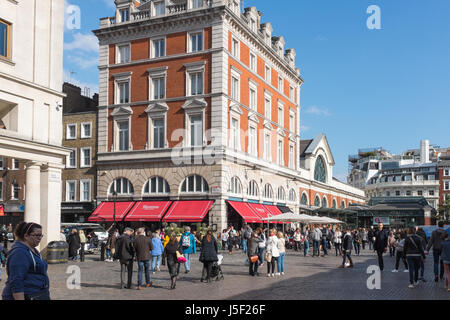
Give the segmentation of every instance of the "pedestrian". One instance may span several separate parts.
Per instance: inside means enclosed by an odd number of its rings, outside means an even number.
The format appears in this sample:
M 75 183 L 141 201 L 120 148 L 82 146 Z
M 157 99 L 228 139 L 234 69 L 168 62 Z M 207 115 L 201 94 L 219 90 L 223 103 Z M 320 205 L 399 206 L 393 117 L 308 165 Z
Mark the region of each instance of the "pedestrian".
M 164 250 L 165 248 L 168 243 L 169 243 L 170 239 L 169 235 L 165 232 L 165 229 L 163 229 L 164 231 L 164 235 L 163 246 Z M 166 266 L 166 259 L 165 250 L 163 252 L 162 259 L 162 265 Z
M 62 228 L 60 232 L 60 241 L 63 242 L 67 242 L 67 238 L 65 232 L 64 233 L 64 228 Z
M 163 226 L 162 228 L 160 234 L 162 245 L 163 243 L 163 248 L 164 249 L 164 244 L 166 236 L 165 228 Z M 161 265 L 165 266 L 165 254 L 163 249 L 162 256 L 161 257 Z
M 348 259 L 350 264 L 348 268 L 353 268 L 354 266 L 353 262 L 351 258 L 351 252 L 353 244 L 353 241 L 351 233 L 349 229 L 345 227 L 345 234 L 342 243 L 343 260 L 342 265 L 339 266 L 339 268 L 345 268 L 346 260 L 347 259 Z
M 374 242 L 374 246 L 373 244 L 374 249 L 377 253 L 378 257 L 378 261 L 380 270 L 383 271 L 384 267 L 383 254 L 387 252 L 388 241 L 388 237 L 389 235 L 387 231 L 383 229 L 383 223 L 380 222 L 378 225 L 378 229 L 374 231 L 374 235 L 372 239 Z
M 70 233 L 68 241 L 69 249 L 69 258 L 73 261 L 78 261 L 78 250 L 80 249 L 81 245 L 80 238 L 78 234 L 77 229 L 73 229 L 71 235 Z
M 7 260 L 7 271 L 8 279 L 2 294 L 3 300 L 50 300 L 49 279 L 47 272 L 48 265 L 40 253 L 36 248 L 40 243 L 43 237 L 42 228 L 39 224 L 22 222 L 16 226 L 15 233 L 16 241 L 9 252 Z
M 341 250 L 342 244 L 342 233 L 340 230 L 340 228 L 337 228 L 334 234 L 333 240 L 336 253 L 336 256 L 341 256 L 342 254 L 342 248 Z
M 260 267 L 264 266 L 264 252 L 266 248 L 266 243 L 265 228 L 263 231 L 261 227 L 257 228 L 257 233 L 260 238 L 262 241 L 258 243 L 259 257 L 259 265 Z
M 407 234 L 404 245 L 404 253 L 406 257 L 408 264 L 410 279 L 410 283 L 409 288 L 414 288 L 417 284 L 419 277 L 419 271 L 421 258 L 425 260 L 425 255 L 422 244 L 422 239 L 415 234 L 415 228 L 409 228 Z
M 320 242 L 322 238 L 322 233 L 318 226 L 316 224 L 315 227 L 312 233 L 313 245 L 313 253 L 312 257 L 319 256 L 320 256 Z
M 145 232 L 145 228 L 139 228 L 137 231 L 137 235 L 133 242 L 133 246 L 138 264 L 138 283 L 137 290 L 142 290 L 143 288 L 142 282 L 143 278 L 143 273 L 145 270 L 145 274 L 146 286 L 147 288 L 152 286 L 151 278 L 150 273 L 150 253 L 153 249 L 152 239 L 146 236 Z
M 323 225 L 323 227 L 321 231 L 322 233 L 322 240 L 321 245 L 322 243 L 322 248 L 323 252 L 322 257 L 324 257 L 328 255 L 327 242 L 329 234 L 329 230 L 326 225 Z
M 285 241 L 285 237 L 282 232 L 278 232 L 277 237 L 278 235 L 278 242 L 277 247 L 279 252 L 279 256 L 277 262 L 278 262 L 277 267 L 277 271 L 278 271 L 276 275 L 284 275 L 285 273 L 285 258 L 286 254 Z
M 308 255 L 310 247 L 310 241 L 311 233 L 309 227 L 310 226 L 306 227 L 303 236 L 303 243 L 304 257 L 306 257 Z
M 360 256 L 361 242 L 361 237 L 358 230 L 356 228 L 353 233 L 353 239 L 355 250 L 356 255 Z
M 375 232 L 373 225 L 372 227 L 371 225 L 368 231 L 369 250 L 372 251 L 374 246 L 374 242 Z
M 228 250 L 230 255 L 234 254 L 233 253 L 233 247 L 235 242 L 236 236 L 236 234 L 233 226 L 230 226 L 229 230 L 227 231 L 229 235 L 228 240 Z
M 83 262 L 84 262 L 85 258 L 85 245 L 87 241 L 86 237 L 83 230 L 79 230 L 80 246 L 80 261 Z
M 266 242 L 266 251 L 264 255 L 265 259 L 264 259 L 267 263 L 267 276 L 270 277 L 274 277 L 275 275 L 275 266 L 277 263 L 278 259 L 280 255 L 278 248 L 278 238 L 276 234 L 276 230 L 272 229 L 270 230 L 269 231 L 269 236 Z
M 251 227 L 246 223 L 245 223 L 243 228 L 242 232 L 241 232 L 243 236 L 242 239 L 242 245 L 243 253 L 247 253 L 248 244 L 248 240 L 251 239 L 253 231 Z
M 202 240 L 202 249 L 200 254 L 199 261 L 203 263 L 203 267 L 201 281 L 202 282 L 204 281 L 210 283 L 211 281 L 211 272 L 213 263 L 218 261 L 217 252 L 218 254 L 217 242 L 212 234 L 212 230 L 208 230 L 207 234 Z
M 180 243 L 179 243 L 182 248 L 182 250 L 186 259 L 185 266 L 185 272 L 186 274 L 190 272 L 190 255 L 192 254 L 196 254 L 196 242 L 194 237 L 189 226 L 185 226 L 185 231 L 183 234 L 180 239 Z
M 301 246 L 301 241 L 302 235 L 299 228 L 297 228 L 294 233 L 293 237 L 294 243 L 295 244 L 294 247 L 295 251 L 299 251 Z
M 368 242 L 368 233 L 364 227 L 361 232 L 362 248 L 364 251 L 366 247 L 366 245 Z
M 421 242 L 422 246 L 424 251 L 426 251 L 427 243 L 427 239 L 426 234 L 423 228 L 417 228 L 416 226 L 416 235 L 420 237 L 422 241 Z M 423 281 L 421 282 L 426 282 L 426 281 L 424 277 L 425 271 L 425 267 L 424 260 L 421 260 L 420 263 L 420 273 L 419 280 Z
M 442 257 L 441 259 L 442 245 L 443 240 L 441 239 L 446 231 L 443 229 L 444 225 L 444 221 L 438 221 L 438 228 L 432 232 L 431 236 L 426 248 L 427 254 L 433 247 L 434 270 L 435 282 L 439 282 L 438 281 L 439 274 L 442 281 L 444 277 L 444 265 Z M 439 268 L 440 265 L 440 270 Z
M 441 256 L 444 266 L 446 278 L 445 285 L 448 292 L 450 292 L 450 286 L 449 288 L 450 278 L 450 235 L 446 232 L 442 233 L 441 234 L 441 239 L 443 240 L 441 244 Z
M 227 250 L 227 246 L 228 242 L 229 234 L 227 229 L 224 229 L 221 236 L 222 244 L 222 248 L 224 251 Z
M 131 289 L 132 284 L 133 264 L 134 253 L 135 255 L 133 244 L 131 237 L 134 233 L 133 229 L 127 227 L 124 231 L 123 235 L 118 238 L 115 244 L 115 259 L 119 260 L 121 265 L 121 281 L 120 288 L 122 289 L 124 288 Z M 127 274 L 127 286 L 124 285 L 124 280 Z
M 258 269 L 260 257 L 259 259 L 259 244 L 263 242 L 263 241 L 256 230 L 252 233 L 252 237 L 248 240 L 248 247 L 247 254 L 249 262 L 249 275 L 254 276 L 259 276 Z
M 406 234 L 405 236 L 402 232 L 400 235 L 399 233 L 399 240 L 395 242 L 396 250 L 396 256 L 395 269 L 391 271 L 394 272 L 398 272 L 400 260 L 404 263 L 405 268 L 404 272 L 409 272 L 408 270 L 408 266 L 404 252 L 404 245 Z
M 180 269 L 180 265 L 177 255 L 183 255 L 182 247 L 179 242 L 177 238 L 175 233 L 170 233 L 169 241 L 165 247 L 165 253 L 167 260 L 167 264 L 169 273 L 171 280 L 171 290 L 175 289 L 176 287 L 177 275 L 178 277 Z
M 393 232 L 391 232 L 389 233 L 388 242 L 388 246 L 390 254 L 390 257 L 394 257 L 395 256 L 396 240 Z
M 159 273 L 160 269 L 161 263 L 161 258 L 164 251 L 163 243 L 161 241 L 160 233 L 159 235 L 160 230 L 157 230 L 152 240 L 152 252 L 151 250 L 152 258 L 152 271 L 154 275 L 157 270 Z

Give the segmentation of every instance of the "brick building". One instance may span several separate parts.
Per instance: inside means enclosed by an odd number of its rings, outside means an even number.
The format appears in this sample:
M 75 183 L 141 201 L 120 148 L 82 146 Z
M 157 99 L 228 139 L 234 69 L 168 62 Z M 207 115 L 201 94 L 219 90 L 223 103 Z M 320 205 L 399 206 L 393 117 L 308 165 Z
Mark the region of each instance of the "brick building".
M 98 184 L 97 197 L 99 201 L 111 201 L 116 192 L 118 201 L 130 203 L 124 207 L 131 215 L 143 213 L 143 202 L 171 202 L 163 221 L 177 221 L 174 217 L 190 205 L 195 206 L 194 211 L 210 214 L 195 217 L 221 228 L 241 218 L 250 222 L 249 212 L 256 212 L 256 219 L 278 212 L 275 206 L 280 206 L 299 213 L 301 195 L 307 193 L 308 203 L 312 205 L 316 194 L 331 207 L 332 201 L 362 203 L 365 199 L 362 191 L 336 181 L 332 176 L 333 159 L 325 137 L 321 135 L 315 138 L 304 158 L 304 169 L 300 165 L 300 88 L 303 82 L 295 62 L 295 49 L 285 49 L 285 38 L 274 36 L 271 23 L 261 23 L 262 14 L 255 7 L 247 8 L 242 14 L 239 1 L 226 0 L 146 1 L 117 0 L 115 17 L 100 19 L 100 29 L 94 31 L 100 42 L 100 69 L 98 143 Z M 321 173 L 320 180 L 314 178 L 317 166 Z M 243 202 L 247 212 L 237 209 Z M 178 221 L 194 222 L 180 216 Z M 167 208 L 147 204 L 149 208 Z M 100 208 L 94 215 L 102 214 Z
M 63 99 L 63 146 L 71 150 L 70 156 L 67 159 L 65 168 L 62 173 L 62 191 L 61 220 L 66 223 L 73 222 L 87 222 L 87 219 L 95 208 L 96 190 L 96 172 L 95 162 L 97 147 L 97 116 L 98 96 L 96 93 L 92 98 L 81 95 L 81 88 L 65 82 L 63 86 L 63 91 L 68 96 Z
M 3 208 L 4 216 L 0 216 L 0 225 L 5 224 L 13 223 L 13 226 L 19 222 L 24 220 L 25 196 L 25 163 L 17 159 L 5 157 L 0 157 L 0 213 Z
M 441 206 L 448 197 L 450 200 L 450 151 L 449 153 L 442 155 L 441 155 L 440 159 L 437 164 L 438 168 L 439 178 L 439 203 Z

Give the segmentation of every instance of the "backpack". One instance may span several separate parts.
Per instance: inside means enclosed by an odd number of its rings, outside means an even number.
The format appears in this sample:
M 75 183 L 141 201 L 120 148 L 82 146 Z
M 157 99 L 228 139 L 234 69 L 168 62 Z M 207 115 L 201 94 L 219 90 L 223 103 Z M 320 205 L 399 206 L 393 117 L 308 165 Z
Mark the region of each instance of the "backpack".
M 252 235 L 252 230 L 251 228 L 247 228 L 246 230 L 245 228 L 244 237 L 246 239 L 250 239 Z
M 189 248 L 191 246 L 190 235 L 184 235 L 183 238 L 182 243 L 182 247 Z

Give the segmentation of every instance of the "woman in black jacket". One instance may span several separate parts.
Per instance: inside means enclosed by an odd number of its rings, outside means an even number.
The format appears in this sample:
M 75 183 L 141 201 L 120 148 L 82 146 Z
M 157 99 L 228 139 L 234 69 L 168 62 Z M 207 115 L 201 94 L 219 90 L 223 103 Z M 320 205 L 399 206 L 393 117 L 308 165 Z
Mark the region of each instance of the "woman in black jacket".
M 214 237 L 211 230 L 208 230 L 207 234 L 202 240 L 202 250 L 200 254 L 199 260 L 204 264 L 203 268 L 201 282 L 206 281 L 211 282 L 210 276 L 213 263 L 218 261 L 217 253 L 218 251 L 216 239 Z M 206 278 L 204 277 L 206 272 Z
M 409 288 L 414 288 L 417 284 L 419 276 L 419 270 L 422 259 L 425 260 L 425 255 L 424 250 L 422 244 L 422 238 L 415 234 L 415 228 L 409 228 L 407 234 L 404 245 L 404 253 L 406 257 L 408 263 L 408 267 L 410 276 L 410 283 Z
M 167 260 L 167 264 L 169 272 L 171 279 L 171 290 L 175 289 L 177 277 L 179 273 L 180 268 L 180 264 L 177 258 L 177 254 L 183 254 L 182 248 L 177 240 L 175 233 L 171 233 L 169 242 L 165 248 L 165 255 Z
M 259 243 L 264 242 L 258 235 L 257 231 L 253 231 L 255 232 L 252 232 L 252 236 L 248 241 L 247 248 L 247 252 L 249 263 L 249 275 L 253 276 L 257 276 L 259 275 L 258 271 L 259 261 Z M 258 259 L 254 262 L 251 261 L 252 256 L 258 256 Z
M 78 250 L 80 249 L 81 245 L 81 243 L 80 238 L 78 234 L 77 229 L 73 229 L 72 232 L 72 233 L 69 237 L 68 241 L 69 249 L 69 256 L 73 261 L 77 261 L 78 257 Z

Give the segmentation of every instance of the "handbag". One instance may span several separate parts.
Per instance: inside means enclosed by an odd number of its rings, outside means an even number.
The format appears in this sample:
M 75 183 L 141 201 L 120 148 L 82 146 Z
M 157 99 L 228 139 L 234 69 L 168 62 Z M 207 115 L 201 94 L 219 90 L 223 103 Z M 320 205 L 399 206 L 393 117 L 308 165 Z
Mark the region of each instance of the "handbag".
M 272 254 L 269 252 L 265 252 L 264 256 L 264 260 L 268 262 L 271 262 L 272 260 Z
M 187 261 L 183 254 L 182 254 L 177 251 L 176 250 L 177 260 L 180 263 L 185 263 Z
M 256 255 L 254 255 L 250 257 L 250 262 L 252 263 L 256 263 L 259 259 L 260 258 Z

